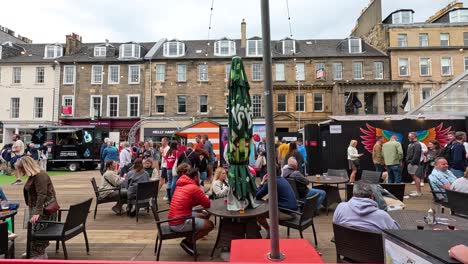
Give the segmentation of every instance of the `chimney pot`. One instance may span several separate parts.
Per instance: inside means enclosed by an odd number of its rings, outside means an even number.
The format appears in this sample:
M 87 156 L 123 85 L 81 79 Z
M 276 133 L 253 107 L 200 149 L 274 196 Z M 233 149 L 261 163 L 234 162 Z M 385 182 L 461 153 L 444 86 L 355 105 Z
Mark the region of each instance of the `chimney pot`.
M 241 48 L 245 48 L 246 46 L 246 25 L 245 18 L 242 19 L 241 28 Z

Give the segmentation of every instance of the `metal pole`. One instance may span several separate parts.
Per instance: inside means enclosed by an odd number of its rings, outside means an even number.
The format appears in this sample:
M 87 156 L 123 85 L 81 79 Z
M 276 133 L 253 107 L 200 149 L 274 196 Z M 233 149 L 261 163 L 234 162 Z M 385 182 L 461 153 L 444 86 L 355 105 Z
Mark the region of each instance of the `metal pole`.
M 270 26 L 269 0 L 261 0 L 262 33 L 264 78 L 264 97 L 265 107 L 266 137 L 267 163 L 268 181 L 269 203 L 270 235 L 271 251 L 268 255 L 268 258 L 274 260 L 280 260 L 284 258 L 279 249 L 278 214 L 278 201 L 277 192 L 275 151 L 274 138 L 273 102 L 272 73 L 271 43 Z

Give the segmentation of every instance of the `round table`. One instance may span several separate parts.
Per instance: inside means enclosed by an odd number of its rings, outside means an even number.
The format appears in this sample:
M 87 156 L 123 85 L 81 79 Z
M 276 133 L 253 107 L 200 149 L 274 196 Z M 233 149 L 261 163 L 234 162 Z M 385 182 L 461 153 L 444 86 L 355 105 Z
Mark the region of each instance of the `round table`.
M 211 254 L 212 258 L 217 248 L 224 248 L 222 247 L 230 248 L 231 240 L 237 239 L 254 238 L 261 238 L 260 232 L 260 228 L 257 223 L 257 217 L 265 214 L 269 211 L 268 202 L 256 200 L 256 202 L 261 205 L 254 209 L 250 208 L 245 209 L 244 213 L 240 213 L 239 211 L 229 211 L 228 212 L 224 197 L 220 199 L 212 200 L 210 207 L 205 209 L 210 214 L 220 217 L 220 221 L 216 241 Z
M 324 203 L 326 209 L 326 213 L 328 216 L 329 206 L 335 203 L 340 203 L 342 200 L 339 191 L 338 184 L 348 183 L 349 179 L 344 177 L 338 176 L 321 176 L 319 179 L 315 176 L 308 176 L 307 179 L 312 183 L 312 187 L 315 188 L 324 190 L 326 193 L 326 197 Z M 318 186 L 314 186 L 314 184 L 321 184 Z M 330 186 L 335 185 L 337 186 Z
M 417 226 L 423 226 L 425 230 L 435 230 L 439 229 L 444 230 L 448 230 L 448 225 L 439 224 L 429 225 L 424 222 L 424 218 L 427 214 L 427 211 L 408 210 L 404 210 L 399 210 L 388 212 L 391 217 L 399 224 L 402 230 L 417 230 Z M 459 230 L 468 230 L 468 219 L 452 215 L 446 214 L 436 214 L 436 219 L 440 217 L 439 222 L 443 222 L 453 226 Z

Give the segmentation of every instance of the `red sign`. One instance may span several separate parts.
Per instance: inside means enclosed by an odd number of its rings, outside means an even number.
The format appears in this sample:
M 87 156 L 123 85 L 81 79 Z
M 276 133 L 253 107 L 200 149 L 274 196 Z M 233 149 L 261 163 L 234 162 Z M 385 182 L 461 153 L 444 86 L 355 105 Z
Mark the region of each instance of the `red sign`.
M 309 145 L 313 147 L 317 147 L 318 143 L 317 145 L 317 141 L 310 141 Z
M 71 115 L 72 113 L 72 106 L 62 106 L 62 114 L 67 115 Z

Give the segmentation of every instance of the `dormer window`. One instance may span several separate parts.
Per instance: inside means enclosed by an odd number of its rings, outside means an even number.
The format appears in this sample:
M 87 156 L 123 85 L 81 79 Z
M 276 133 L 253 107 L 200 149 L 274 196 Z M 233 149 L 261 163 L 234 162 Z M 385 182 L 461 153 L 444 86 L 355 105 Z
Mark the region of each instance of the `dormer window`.
M 263 55 L 263 51 L 262 40 L 247 40 L 247 56 L 261 56 Z
M 392 24 L 408 24 L 413 23 L 413 12 L 408 10 L 409 11 L 400 11 L 393 14 L 392 15 Z
M 94 57 L 105 57 L 106 55 L 106 47 L 94 47 Z
M 348 43 L 349 53 L 362 53 L 362 40 L 359 38 L 350 38 L 349 40 L 348 38 Z
M 214 47 L 214 55 L 217 56 L 232 56 L 236 54 L 236 45 L 234 41 L 228 40 L 218 40 L 220 41 L 216 41 Z
M 136 44 L 121 44 L 119 52 L 121 60 L 122 59 L 135 59 L 140 58 L 140 45 Z
M 295 40 L 291 39 L 286 39 L 282 40 L 282 54 L 285 55 L 292 55 L 297 52 L 296 51 Z
M 52 59 L 57 58 L 63 56 L 63 47 L 60 45 L 46 45 L 45 48 L 44 58 L 48 59 Z
M 163 55 L 166 57 L 177 57 L 184 56 L 185 54 L 185 45 L 183 42 L 177 41 L 172 41 L 164 43 L 163 50 Z
M 450 20 L 450 23 L 457 23 L 464 22 L 468 22 L 468 9 L 459 9 L 457 10 L 451 11 L 449 16 Z

